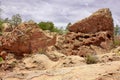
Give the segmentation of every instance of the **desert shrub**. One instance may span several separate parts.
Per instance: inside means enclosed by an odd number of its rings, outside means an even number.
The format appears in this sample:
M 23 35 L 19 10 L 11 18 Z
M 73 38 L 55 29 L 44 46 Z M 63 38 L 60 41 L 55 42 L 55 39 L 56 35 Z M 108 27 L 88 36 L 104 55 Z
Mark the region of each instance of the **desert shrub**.
M 11 68 L 14 68 L 17 64 L 16 60 L 15 62 L 14 60 L 10 65 Z
M 85 59 L 87 64 L 93 64 L 98 62 L 98 60 L 97 56 L 90 54 L 88 55 L 86 55 Z
M 62 28 L 58 29 L 60 28 L 54 28 L 52 32 L 57 32 L 57 33 L 62 35 L 63 33 L 64 35 L 64 30 Z
M 117 24 L 114 28 L 114 35 L 116 36 L 120 34 L 120 30 L 119 32 L 120 28 Z
M 116 38 L 115 38 L 113 43 L 114 47 L 120 46 L 120 40 Z
M 3 23 L 4 22 L 0 20 L 0 28 L 2 25 Z
M 16 14 L 12 16 L 12 20 L 10 22 L 11 24 L 16 26 L 22 22 L 22 18 L 21 18 L 20 14 Z
M 114 38 L 113 47 L 117 47 L 120 46 L 120 35 L 118 35 L 114 36 Z
M 46 53 L 45 49 L 40 48 L 39 51 L 38 49 L 39 54 L 45 54 Z
M 54 24 L 51 22 L 41 22 L 38 24 L 41 29 L 44 30 L 48 30 L 53 31 L 54 27 Z
M 0 56 L 0 62 L 4 61 L 3 60 L 2 56 L 1 58 Z
M 2 28 L 4 28 L 2 26 L 3 22 L 4 21 L 0 20 L 0 32 L 2 32 Z
M 62 28 L 58 28 L 54 26 L 53 22 L 41 22 L 37 25 L 43 30 L 49 30 L 51 32 L 57 32 L 59 34 L 63 34 L 67 32 Z

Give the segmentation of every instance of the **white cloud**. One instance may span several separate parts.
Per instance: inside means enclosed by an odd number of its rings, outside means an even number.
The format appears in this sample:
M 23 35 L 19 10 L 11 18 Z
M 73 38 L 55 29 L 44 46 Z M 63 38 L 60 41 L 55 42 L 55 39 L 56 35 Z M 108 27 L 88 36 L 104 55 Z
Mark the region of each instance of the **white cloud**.
M 118 16 L 113 18 L 115 18 L 115 22 L 119 23 L 119 17 L 118 15 L 120 14 L 119 7 L 120 1 L 118 0 L 87 0 L 76 0 L 72 1 L 68 0 L 33 0 L 35 1 L 31 0 L 2 0 L 2 6 L 1 6 L 3 10 L 2 17 L 10 17 L 15 14 L 20 13 L 24 20 L 27 20 L 32 19 L 38 22 L 43 21 L 50 21 L 54 22 L 56 26 L 61 27 L 61 26 L 65 26 L 68 24 L 66 23 L 72 22 L 72 23 L 77 21 L 90 15 L 91 13 L 96 11 L 97 9 L 105 7 L 109 7 L 112 11 L 114 16 Z M 116 5 L 113 5 L 113 1 L 114 3 Z
M 118 16 L 114 15 L 114 17 L 113 15 L 114 20 L 115 25 L 114 23 L 115 26 L 116 24 L 119 25 L 120 25 L 120 18 Z

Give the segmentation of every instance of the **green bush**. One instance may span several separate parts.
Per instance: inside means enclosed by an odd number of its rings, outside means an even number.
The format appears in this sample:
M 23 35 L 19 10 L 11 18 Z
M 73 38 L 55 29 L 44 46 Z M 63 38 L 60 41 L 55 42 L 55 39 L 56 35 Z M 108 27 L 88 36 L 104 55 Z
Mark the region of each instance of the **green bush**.
M 1 58 L 0 56 L 0 62 L 4 61 L 3 60 L 2 56 Z
M 98 60 L 97 56 L 90 54 L 88 55 L 86 55 L 85 59 L 87 64 L 93 64 L 98 62 Z
M 59 34 L 63 34 L 64 30 L 62 29 L 55 28 L 51 31 L 53 32 L 57 32 Z
M 53 31 L 54 27 L 54 24 L 51 22 L 41 22 L 38 24 L 41 29 L 44 30 L 48 30 Z
M 115 36 L 119 35 L 120 31 L 119 33 L 120 28 L 117 24 L 114 28 L 114 34 Z
M 2 32 L 2 28 L 4 28 L 2 26 L 3 22 L 4 21 L 0 20 L 0 32 Z
M 120 46 L 120 40 L 118 39 L 114 39 L 114 47 L 119 46 Z
M 58 29 L 60 28 L 55 27 L 53 23 L 51 22 L 41 22 L 38 24 L 41 29 L 44 30 L 48 30 L 52 32 L 56 32 L 60 34 L 64 34 L 65 32 L 66 31 L 62 28 Z
M 15 62 L 14 60 L 10 65 L 11 68 L 14 68 L 17 64 L 16 60 Z

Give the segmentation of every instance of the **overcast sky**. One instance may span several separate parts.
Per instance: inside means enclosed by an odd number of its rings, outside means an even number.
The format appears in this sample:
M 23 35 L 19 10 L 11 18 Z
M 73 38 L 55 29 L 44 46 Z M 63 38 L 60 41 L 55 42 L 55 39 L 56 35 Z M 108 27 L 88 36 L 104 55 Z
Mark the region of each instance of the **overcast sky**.
M 19 13 L 23 19 L 24 20 L 31 20 L 31 19 L 37 22 L 44 21 L 50 21 L 54 22 L 55 26 L 62 27 L 66 26 L 69 22 L 73 23 L 88 16 L 97 10 L 101 8 L 110 8 L 110 9 L 112 12 L 115 24 L 119 24 L 120 26 L 120 8 L 119 10 L 120 4 L 120 0 L 0 0 L 1 1 L 1 5 L 0 7 L 3 9 L 2 16 L 4 18 L 8 17 L 9 18 L 13 15 Z

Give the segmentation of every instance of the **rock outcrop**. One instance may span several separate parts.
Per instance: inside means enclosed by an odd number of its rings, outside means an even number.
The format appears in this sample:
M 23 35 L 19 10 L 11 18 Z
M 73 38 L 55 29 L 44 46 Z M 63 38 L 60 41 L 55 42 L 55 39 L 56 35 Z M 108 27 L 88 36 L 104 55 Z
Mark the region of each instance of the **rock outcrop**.
M 5 30 L 4 31 L 2 35 L 1 37 L 0 35 L 0 51 L 3 51 L 15 53 L 17 55 L 22 55 L 24 53 L 30 53 L 38 51 L 42 49 L 42 50 L 46 50 L 47 48 L 48 47 L 54 45 L 55 45 L 56 41 L 56 36 L 52 37 L 54 38 L 49 37 L 46 35 L 44 33 L 37 25 L 38 24 L 32 23 L 33 24 L 29 23 L 23 23 L 17 26 L 18 27 L 13 28 L 13 30 L 9 32 Z
M 100 9 L 91 15 L 91 16 L 84 19 L 80 21 L 79 21 L 72 25 L 68 28 L 70 30 L 68 31 L 75 32 L 90 33 L 94 33 L 102 31 L 109 31 L 110 32 L 112 37 L 113 37 L 113 32 L 114 28 L 112 16 L 111 11 L 107 8 L 103 8 L 105 9 Z
M 83 56 L 87 54 L 99 54 L 103 53 L 108 50 L 112 48 L 111 47 L 113 44 L 113 38 L 114 40 L 113 36 L 114 32 L 113 34 L 114 29 L 113 25 L 113 21 L 110 10 L 107 8 L 103 9 L 101 9 L 94 13 L 89 17 L 82 20 L 72 25 L 68 28 L 70 32 L 69 33 L 65 35 L 65 39 L 62 41 L 58 43 L 57 48 L 62 52 L 65 54 L 70 55 L 78 55 Z

